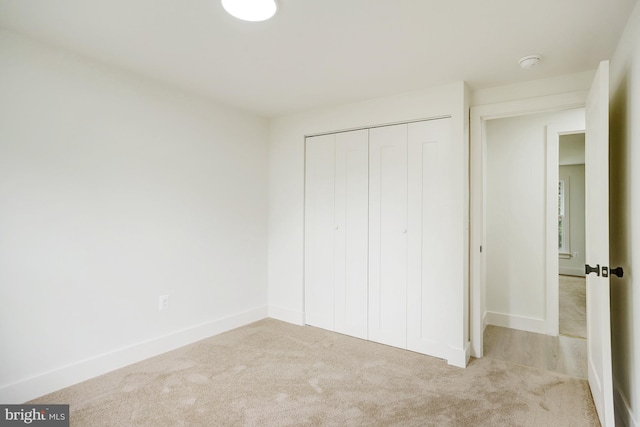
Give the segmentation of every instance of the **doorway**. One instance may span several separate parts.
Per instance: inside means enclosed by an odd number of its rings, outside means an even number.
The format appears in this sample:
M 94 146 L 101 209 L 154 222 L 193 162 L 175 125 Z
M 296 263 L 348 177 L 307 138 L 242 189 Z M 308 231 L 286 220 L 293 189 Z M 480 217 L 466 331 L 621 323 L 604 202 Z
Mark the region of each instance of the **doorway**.
M 487 316 L 486 303 L 486 293 L 484 288 L 487 266 L 484 248 L 486 237 L 486 205 L 484 201 L 484 189 L 486 185 L 487 176 L 485 141 L 487 124 L 490 120 L 544 112 L 559 111 L 584 107 L 586 102 L 585 92 L 572 92 L 525 100 L 484 105 L 471 108 L 470 115 L 470 133 L 471 137 L 470 160 L 470 307 L 471 355 L 479 358 L 483 356 L 483 334 Z M 556 270 L 552 273 L 557 282 L 557 253 L 551 257 L 551 262 L 555 260 Z M 554 210 L 550 216 L 557 222 L 557 214 Z M 557 203 L 555 195 L 552 200 Z M 557 187 L 553 184 L 554 192 Z M 547 153 L 553 153 L 552 149 Z
M 571 137 L 577 129 L 584 131 L 585 113 L 581 108 L 486 120 L 486 147 L 485 199 L 486 249 L 485 313 L 484 348 L 485 356 L 582 378 L 586 378 L 586 344 L 558 334 L 560 313 L 565 314 L 559 308 L 559 242 L 564 256 L 573 256 L 564 252 L 573 247 L 579 255 L 578 244 L 571 246 L 569 238 L 570 185 L 567 177 L 562 188 L 567 201 L 566 206 L 559 206 L 560 142 Z M 566 213 L 564 221 L 560 222 L 558 207 L 563 207 Z M 566 230 L 561 234 L 560 223 Z
M 586 326 L 586 283 L 584 269 L 586 263 L 585 252 L 585 171 L 584 132 L 559 135 L 559 174 L 558 197 L 558 233 L 559 281 L 559 335 L 582 339 L 586 339 L 587 335 Z

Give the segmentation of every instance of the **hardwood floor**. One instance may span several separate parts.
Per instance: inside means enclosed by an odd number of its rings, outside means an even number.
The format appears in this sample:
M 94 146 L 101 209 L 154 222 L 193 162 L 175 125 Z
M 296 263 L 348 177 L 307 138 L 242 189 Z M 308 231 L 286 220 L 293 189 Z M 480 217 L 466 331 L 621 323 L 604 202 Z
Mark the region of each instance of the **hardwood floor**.
M 560 334 L 573 337 L 586 338 L 586 283 L 584 277 L 580 277 L 560 275 L 559 281 L 560 314 L 559 318 Z
M 559 336 L 555 337 L 541 334 L 488 325 L 484 332 L 484 357 L 495 359 L 563 374 L 583 379 L 587 379 L 587 351 L 585 339 L 565 336 Z
M 484 332 L 484 357 L 505 361 L 525 366 L 533 367 L 585 379 L 587 378 L 586 316 L 586 286 L 584 277 L 564 276 L 559 276 L 560 308 L 559 324 L 560 336 L 556 337 L 491 325 L 487 326 Z

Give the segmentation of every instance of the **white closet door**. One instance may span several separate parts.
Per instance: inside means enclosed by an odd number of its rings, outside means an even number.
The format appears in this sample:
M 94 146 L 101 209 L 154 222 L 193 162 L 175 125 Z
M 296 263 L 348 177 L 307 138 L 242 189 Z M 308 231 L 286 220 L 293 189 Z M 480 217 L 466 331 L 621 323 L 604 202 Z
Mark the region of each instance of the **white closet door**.
M 439 357 L 448 358 L 446 344 L 446 325 L 442 325 L 449 317 L 446 309 L 456 302 L 449 300 L 448 268 L 461 268 L 461 260 L 451 255 L 456 253 L 448 238 L 454 235 L 458 225 L 454 220 L 455 198 L 460 193 L 455 191 L 453 180 L 448 176 L 455 160 L 451 137 L 451 119 L 441 119 L 408 124 L 408 148 L 409 236 L 407 330 L 407 349 Z
M 334 262 L 335 258 L 334 247 L 335 228 L 334 215 L 335 197 L 334 193 L 335 179 L 335 135 L 327 135 L 306 138 L 305 204 L 305 320 L 307 324 L 330 330 L 334 330 Z
M 335 191 L 335 331 L 364 339 L 367 339 L 368 281 L 368 130 L 361 130 L 336 134 Z
M 378 342 L 406 349 L 407 267 L 407 124 L 370 129 L 370 174 L 369 197 L 370 203 L 369 224 L 369 339 Z

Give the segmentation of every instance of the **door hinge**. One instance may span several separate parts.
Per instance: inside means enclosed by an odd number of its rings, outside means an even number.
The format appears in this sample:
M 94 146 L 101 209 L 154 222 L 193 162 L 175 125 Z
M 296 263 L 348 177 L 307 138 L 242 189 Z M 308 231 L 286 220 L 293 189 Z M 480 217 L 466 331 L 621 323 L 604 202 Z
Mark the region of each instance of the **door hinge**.
M 600 276 L 600 266 L 599 264 L 595 266 L 597 267 L 591 267 L 590 265 L 586 264 L 585 267 L 585 274 L 588 275 L 591 273 L 596 273 L 597 276 Z

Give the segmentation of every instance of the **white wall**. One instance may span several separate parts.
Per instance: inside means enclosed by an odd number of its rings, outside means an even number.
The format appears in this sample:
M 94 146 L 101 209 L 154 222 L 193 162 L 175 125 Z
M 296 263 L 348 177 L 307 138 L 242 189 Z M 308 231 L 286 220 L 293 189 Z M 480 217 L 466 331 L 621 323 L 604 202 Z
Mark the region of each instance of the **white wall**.
M 577 133 L 573 134 L 559 135 L 559 163 L 561 166 L 566 165 L 570 165 L 585 164 L 585 133 Z
M 466 107 L 468 93 L 463 82 L 450 85 L 321 110 L 279 118 L 272 121 L 270 147 L 269 206 L 269 316 L 299 324 L 304 323 L 303 260 L 304 145 L 305 135 L 419 119 L 451 115 L 453 119 L 453 141 L 458 145 L 459 163 L 452 175 L 458 182 L 459 188 L 466 189 L 458 197 L 459 215 L 456 219 L 460 225 L 459 234 L 451 237 L 457 243 L 460 254 L 460 270 L 451 272 L 453 282 L 460 285 L 450 289 L 443 289 L 444 298 L 450 303 L 453 323 L 443 322 L 443 327 L 451 329 L 451 347 L 460 351 L 468 341 L 468 311 L 465 306 L 468 296 L 466 257 L 468 210 L 467 180 L 468 164 L 466 135 L 468 115 Z
M 610 159 L 610 262 L 612 267 L 621 266 L 625 269 L 624 279 L 611 278 L 612 340 L 613 373 L 616 396 L 616 410 L 627 426 L 640 427 L 640 288 L 640 281 L 635 280 L 635 272 L 640 271 L 640 198 L 640 86 L 640 2 L 630 17 L 616 52 L 611 61 Z
M 554 126 L 560 129 L 575 129 L 584 128 L 584 109 L 569 110 L 490 120 L 486 124 L 486 252 L 486 323 L 543 333 L 546 333 L 546 228 L 546 126 Z
M 268 127 L 267 121 L 108 67 L 3 31 L 0 35 L 0 337 L 0 402 L 16 403 L 241 324 L 266 316 L 267 191 Z M 168 311 L 158 312 L 158 296 L 169 293 L 172 303 Z

